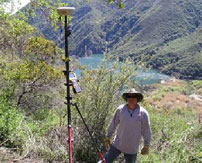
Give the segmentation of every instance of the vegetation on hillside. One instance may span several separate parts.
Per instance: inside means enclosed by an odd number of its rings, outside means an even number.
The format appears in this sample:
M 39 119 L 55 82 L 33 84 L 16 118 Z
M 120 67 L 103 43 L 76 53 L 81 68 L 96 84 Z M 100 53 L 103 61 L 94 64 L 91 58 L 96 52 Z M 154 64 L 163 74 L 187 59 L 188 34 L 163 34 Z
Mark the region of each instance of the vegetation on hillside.
M 139 14 L 139 10 L 141 9 L 141 5 L 146 5 L 146 3 L 143 3 L 139 6 L 135 5 L 128 11 L 126 16 L 121 17 L 119 25 L 114 22 L 115 26 L 111 27 L 119 34 L 124 32 L 126 28 L 127 30 L 124 35 L 120 37 L 122 39 L 116 43 L 118 44 L 113 45 L 111 53 L 116 57 L 117 55 L 121 58 L 125 58 L 126 56 L 130 56 L 135 60 L 143 60 L 147 66 L 150 66 L 163 72 L 167 74 L 172 75 L 178 78 L 191 79 L 201 79 L 202 74 L 201 67 L 201 48 L 202 50 L 201 41 L 201 26 L 202 21 L 201 14 L 202 11 L 201 4 L 198 0 L 194 1 L 185 0 L 187 1 L 156 1 L 147 3 L 147 7 L 144 11 L 143 14 Z M 134 21 L 133 25 L 128 30 L 125 26 L 125 24 L 131 22 L 133 19 Z M 117 35 L 111 35 L 114 37 Z M 121 35 L 116 36 L 118 37 Z
M 160 0 L 152 0 L 148 1 L 136 0 L 126 0 L 121 3 L 125 6 L 122 9 L 118 8 L 113 4 L 108 5 L 98 0 L 94 0 L 87 3 L 83 2 L 77 3 L 71 0 L 65 0 L 61 2 L 68 2 L 77 8 L 72 20 L 72 25 L 71 54 L 78 56 L 83 56 L 101 53 L 105 53 L 112 54 L 116 58 L 122 60 L 130 56 L 136 61 L 142 60 L 147 66 L 150 66 L 164 73 L 183 79 L 201 79 L 202 74 L 201 65 L 201 39 L 202 7 L 200 0 L 188 0 L 182 1 L 174 0 L 170 1 Z M 59 47 L 64 47 L 63 37 L 60 37 L 60 30 L 53 31 L 50 25 L 40 20 L 43 15 L 36 11 L 38 18 L 29 20 L 30 24 L 36 26 L 46 37 L 46 38 L 54 40 Z M 192 61 L 192 65 L 186 63 Z

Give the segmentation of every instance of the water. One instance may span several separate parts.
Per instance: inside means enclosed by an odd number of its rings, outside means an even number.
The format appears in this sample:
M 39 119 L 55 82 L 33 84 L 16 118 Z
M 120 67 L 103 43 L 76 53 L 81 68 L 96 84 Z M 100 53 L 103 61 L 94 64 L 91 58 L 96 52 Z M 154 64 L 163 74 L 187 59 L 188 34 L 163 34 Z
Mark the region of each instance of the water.
M 152 69 L 145 70 L 138 70 L 137 72 L 137 76 L 135 78 L 136 82 L 142 85 L 146 85 L 155 83 L 159 83 L 162 80 L 166 80 L 170 78 L 169 76 L 164 74 L 160 73 L 153 69 Z M 103 59 L 103 55 L 99 54 L 95 54 L 97 55 L 93 55 L 89 57 L 87 57 L 79 58 L 80 63 L 84 65 L 87 65 L 89 69 L 94 69 L 98 68 L 99 64 Z M 77 70 L 76 73 L 79 73 L 79 70 Z
M 80 63 L 84 65 L 87 65 L 88 67 L 89 68 L 94 69 L 98 68 L 99 64 L 103 59 L 103 55 L 99 54 L 95 54 L 89 57 L 85 57 L 79 58 Z
M 140 84 L 144 85 L 156 83 L 160 83 L 161 80 L 168 80 L 170 77 L 167 75 L 160 73 L 153 69 L 150 69 L 146 71 L 142 70 L 138 70 L 137 72 L 137 76 L 135 78 L 136 81 Z

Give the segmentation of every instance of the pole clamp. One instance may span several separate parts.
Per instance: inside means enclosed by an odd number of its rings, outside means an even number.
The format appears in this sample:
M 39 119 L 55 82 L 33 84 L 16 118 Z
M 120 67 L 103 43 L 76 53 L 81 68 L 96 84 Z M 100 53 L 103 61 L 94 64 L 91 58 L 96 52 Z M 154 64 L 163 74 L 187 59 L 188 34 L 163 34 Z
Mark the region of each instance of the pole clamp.
M 68 38 L 71 34 L 71 30 L 72 32 L 71 26 L 67 26 L 66 30 L 65 31 L 67 35 Z

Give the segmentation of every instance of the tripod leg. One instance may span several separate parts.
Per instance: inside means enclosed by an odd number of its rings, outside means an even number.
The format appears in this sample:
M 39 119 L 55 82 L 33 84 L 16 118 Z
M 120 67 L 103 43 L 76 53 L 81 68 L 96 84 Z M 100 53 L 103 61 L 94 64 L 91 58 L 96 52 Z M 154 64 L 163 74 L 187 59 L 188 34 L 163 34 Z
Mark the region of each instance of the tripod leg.
M 101 151 L 100 153 L 100 149 L 99 151 L 97 144 L 90 131 L 85 121 L 85 120 L 82 115 L 79 109 L 77 104 L 76 103 L 71 105 L 74 105 L 80 116 L 84 124 L 85 128 L 86 128 L 93 143 L 93 145 L 96 149 L 97 153 L 98 151 L 99 156 L 102 161 L 102 163 L 106 163 L 105 159 L 102 153 Z

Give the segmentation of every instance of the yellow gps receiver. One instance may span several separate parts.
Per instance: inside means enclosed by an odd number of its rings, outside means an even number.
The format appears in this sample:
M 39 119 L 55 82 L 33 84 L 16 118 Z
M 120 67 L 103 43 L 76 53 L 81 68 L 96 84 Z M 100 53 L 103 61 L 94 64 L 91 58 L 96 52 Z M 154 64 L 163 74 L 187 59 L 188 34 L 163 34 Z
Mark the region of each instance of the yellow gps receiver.
M 71 71 L 69 74 L 69 78 L 71 85 L 72 83 L 73 91 L 74 93 L 78 93 L 81 92 L 81 88 L 78 83 L 79 80 L 78 79 L 76 74 L 74 74 L 76 73 Z

